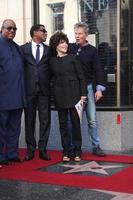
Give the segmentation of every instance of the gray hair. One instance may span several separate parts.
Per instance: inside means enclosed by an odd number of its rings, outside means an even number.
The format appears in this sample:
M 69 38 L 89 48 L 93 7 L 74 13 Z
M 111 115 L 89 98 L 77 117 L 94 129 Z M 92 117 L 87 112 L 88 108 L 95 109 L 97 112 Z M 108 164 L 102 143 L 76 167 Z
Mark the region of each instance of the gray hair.
M 83 28 L 86 34 L 87 33 L 88 35 L 89 31 L 89 27 L 87 23 L 83 22 L 79 22 L 74 25 L 74 29 L 79 28 Z

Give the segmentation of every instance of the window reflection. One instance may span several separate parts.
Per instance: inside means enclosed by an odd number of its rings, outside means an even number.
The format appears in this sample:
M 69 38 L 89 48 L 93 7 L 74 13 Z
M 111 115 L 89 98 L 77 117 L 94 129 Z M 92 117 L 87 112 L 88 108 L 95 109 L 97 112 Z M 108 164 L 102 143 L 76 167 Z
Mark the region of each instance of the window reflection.
M 74 37 L 73 28 L 74 24 L 79 21 L 85 21 L 89 26 L 91 35 L 88 37 L 89 43 L 97 46 L 100 58 L 101 66 L 103 67 L 106 80 L 107 84 L 107 88 L 105 92 L 104 97 L 98 104 L 100 106 L 107 106 L 116 107 L 118 102 L 117 95 L 120 89 L 120 102 L 119 102 L 121 106 L 128 106 L 133 104 L 133 47 L 133 28 L 132 24 L 133 14 L 133 0 L 70 0 L 47 0 L 46 6 L 51 9 L 47 9 L 50 19 L 48 25 L 46 20 L 43 24 L 47 24 L 48 28 L 49 37 L 57 30 L 62 30 L 67 33 L 69 38 L 71 42 L 75 41 Z M 120 35 L 118 36 L 118 15 L 117 11 L 119 8 L 116 7 L 120 4 Z M 120 46 L 120 66 L 117 65 L 117 54 Z M 117 82 L 119 71 L 120 73 L 120 88 L 117 88 Z M 120 40 L 120 44 L 118 44 L 117 35 Z
M 117 22 L 116 18 L 117 14 L 117 2 L 114 0 L 107 1 L 107 0 L 103 1 L 97 0 L 98 1 L 88 0 L 81 0 L 80 2 L 81 14 L 81 21 L 84 21 L 89 24 L 90 34 L 95 34 L 96 36 L 96 45 L 97 45 L 100 58 L 100 62 L 102 67 L 103 67 L 107 85 L 104 97 L 98 104 L 98 105 L 107 106 L 116 106 L 116 87 L 117 81 L 116 83 L 117 63 L 117 38 L 116 34 L 117 26 Z
M 54 4 L 50 4 L 50 6 L 52 10 L 53 14 L 52 12 L 53 16 L 53 32 L 57 31 L 58 30 L 63 30 L 64 28 L 63 16 L 64 10 L 64 3 L 56 3 Z
M 120 38 L 121 38 L 120 42 L 121 48 L 121 86 L 121 105 L 123 106 L 127 106 L 133 104 L 133 78 L 132 59 L 132 49 L 133 45 L 131 41 L 132 41 L 133 30 L 131 26 L 132 25 L 132 21 L 133 15 L 132 16 L 133 8 L 133 1 L 125 0 L 121 0 L 121 34 Z

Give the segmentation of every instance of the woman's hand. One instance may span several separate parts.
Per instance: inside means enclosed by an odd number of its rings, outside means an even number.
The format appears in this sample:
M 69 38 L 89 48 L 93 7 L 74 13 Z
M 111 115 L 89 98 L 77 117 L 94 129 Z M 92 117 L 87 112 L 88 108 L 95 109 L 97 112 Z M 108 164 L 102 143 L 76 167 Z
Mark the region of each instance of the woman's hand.
M 81 96 L 81 102 L 84 103 L 86 102 L 87 98 L 86 96 Z

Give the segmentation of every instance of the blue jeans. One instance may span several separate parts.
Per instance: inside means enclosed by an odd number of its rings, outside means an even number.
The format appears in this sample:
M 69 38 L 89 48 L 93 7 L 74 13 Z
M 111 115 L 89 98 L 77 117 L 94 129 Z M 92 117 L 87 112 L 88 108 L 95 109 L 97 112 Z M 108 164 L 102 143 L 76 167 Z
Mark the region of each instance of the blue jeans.
M 92 148 L 94 148 L 98 146 L 99 144 L 100 146 L 100 140 L 98 130 L 98 128 L 96 116 L 96 107 L 95 102 L 94 93 L 93 89 L 92 84 L 89 84 L 87 87 L 87 103 L 86 108 L 85 112 L 86 110 L 86 114 L 88 125 L 88 133 L 89 133 L 92 144 Z

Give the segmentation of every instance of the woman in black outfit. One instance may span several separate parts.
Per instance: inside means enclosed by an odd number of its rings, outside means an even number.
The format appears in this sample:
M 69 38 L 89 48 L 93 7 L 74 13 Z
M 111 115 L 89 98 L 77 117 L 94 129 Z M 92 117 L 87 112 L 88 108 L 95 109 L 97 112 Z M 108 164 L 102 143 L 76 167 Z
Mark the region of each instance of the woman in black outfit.
M 78 114 L 75 108 L 76 103 L 80 100 L 85 101 L 86 97 L 86 85 L 85 80 L 82 69 L 76 55 L 70 54 L 67 53 L 68 47 L 68 40 L 67 35 L 66 35 L 62 32 L 56 32 L 50 39 L 50 45 L 52 53 L 52 56 L 50 60 L 50 72 L 52 76 L 53 84 L 53 95 L 56 109 L 58 110 L 59 121 L 61 138 L 63 150 L 63 161 L 69 161 L 70 159 L 69 153 L 71 142 L 71 136 L 69 132 L 68 125 L 68 115 L 70 115 L 70 119 L 72 124 L 72 143 L 74 146 L 74 160 L 76 161 L 80 161 L 81 159 L 81 144 L 82 140 L 81 135 L 80 122 Z

